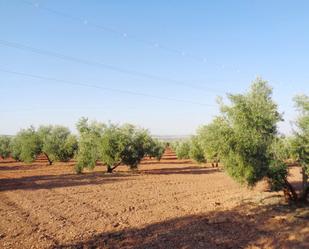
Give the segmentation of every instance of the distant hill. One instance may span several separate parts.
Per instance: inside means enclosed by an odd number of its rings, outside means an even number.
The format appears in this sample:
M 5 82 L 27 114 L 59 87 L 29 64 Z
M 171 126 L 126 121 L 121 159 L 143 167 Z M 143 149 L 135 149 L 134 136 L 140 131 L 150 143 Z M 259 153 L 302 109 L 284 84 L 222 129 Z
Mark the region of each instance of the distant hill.
M 163 141 L 167 141 L 167 142 L 171 141 L 182 140 L 190 138 L 191 135 L 153 135 L 153 137 Z
M 170 142 L 173 141 L 182 140 L 190 138 L 191 135 L 155 135 L 151 136 L 162 141 Z M 3 136 L 14 137 L 14 135 L 9 135 L 3 134 L 1 135 L 0 133 L 0 136 Z

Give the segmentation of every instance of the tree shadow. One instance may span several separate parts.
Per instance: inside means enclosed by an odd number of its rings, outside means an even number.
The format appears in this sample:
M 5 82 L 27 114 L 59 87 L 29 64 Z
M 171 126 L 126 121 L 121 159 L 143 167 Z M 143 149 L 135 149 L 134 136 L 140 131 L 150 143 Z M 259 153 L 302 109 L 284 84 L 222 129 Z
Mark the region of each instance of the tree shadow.
M 15 161 L 13 162 L 9 162 L 1 163 L 0 161 L 0 171 L 16 171 L 20 170 L 24 171 L 37 169 L 42 168 L 50 168 L 56 166 L 66 166 L 71 167 L 75 166 L 76 163 L 74 162 L 68 161 L 70 162 L 56 162 L 51 165 L 46 161 L 36 161 L 32 163 L 17 162 Z M 12 165 L 13 163 L 19 165 Z
M 162 157 L 164 160 L 179 160 L 181 159 L 177 159 L 179 158 L 175 155 L 166 155 Z
M 260 206 L 245 204 L 231 210 L 210 212 L 203 215 L 197 215 L 187 216 L 156 223 L 140 228 L 125 229 L 112 232 L 97 234 L 87 239 L 67 244 L 56 244 L 52 248 L 57 249 L 64 248 L 68 249 L 83 248 L 105 248 L 114 249 L 118 248 L 129 249 L 150 249 L 159 248 L 163 249 L 178 248 L 194 249 L 203 248 L 215 249 L 242 248 L 248 247 L 253 248 L 295 248 L 299 249 L 308 248 L 309 244 L 308 220 L 294 216 L 297 210 L 288 206 L 268 205 Z
M 147 160 L 141 161 L 140 165 L 165 165 L 163 164 L 169 165 L 171 164 L 176 165 L 192 163 L 195 163 L 191 160 L 179 160 L 177 161 L 173 160 L 169 161 L 165 159 L 159 161 L 157 160 Z
M 7 164 L 15 163 L 19 162 L 13 159 L 9 158 L 10 159 L 0 159 L 0 164 Z
M 22 164 L 16 165 L 9 165 L 11 166 L 5 165 L 0 165 L 0 171 L 13 171 L 17 170 L 15 171 L 22 170 L 32 170 L 44 167 L 45 165 L 36 163 L 31 163 L 33 164 L 26 164 L 20 165 Z M 46 165 L 47 166 L 47 163 Z
M 193 174 L 191 175 L 198 174 L 209 174 L 217 172 L 220 172 L 221 170 L 217 168 L 210 168 L 195 166 L 189 166 L 191 167 L 173 168 L 163 168 L 144 170 L 139 170 L 140 173 L 147 174 L 162 175 L 181 174 Z
M 132 174 L 119 173 L 111 174 L 107 175 L 102 172 L 89 172 L 91 173 L 75 174 L 47 175 L 26 176 L 19 178 L 6 178 L 0 179 L 0 192 L 4 191 L 17 190 L 30 190 L 49 189 L 78 186 L 95 185 L 107 184 L 112 183 L 118 181 L 123 181 L 129 179 L 127 178 L 134 175 Z

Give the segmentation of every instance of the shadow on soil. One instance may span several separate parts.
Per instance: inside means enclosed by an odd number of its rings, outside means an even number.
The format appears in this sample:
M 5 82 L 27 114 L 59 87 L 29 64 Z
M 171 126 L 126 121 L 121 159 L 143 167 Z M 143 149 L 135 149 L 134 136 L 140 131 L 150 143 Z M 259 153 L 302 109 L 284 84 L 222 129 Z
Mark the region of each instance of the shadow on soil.
M 140 170 L 140 173 L 147 174 L 161 175 L 180 174 L 212 174 L 210 173 L 220 172 L 221 170 L 217 168 L 210 168 L 195 166 L 190 166 L 192 167 L 173 168 L 164 168 L 145 170 Z
M 57 249 L 64 248 L 68 249 L 83 248 L 121 248 L 130 249 L 179 248 L 193 249 L 198 248 L 220 249 L 235 248 L 281 248 L 296 249 L 309 248 L 308 216 L 297 216 L 298 209 L 287 206 L 270 205 L 256 206 L 258 205 L 246 204 L 227 211 L 214 211 L 203 215 L 187 216 L 149 225 L 140 229 L 125 229 L 113 232 L 97 234 L 88 239 L 74 242 L 70 244 L 56 244 L 52 248 Z M 302 208 L 302 210 L 308 211 L 308 208 Z
M 8 166 L 6 165 L 0 165 L 0 171 L 13 171 L 24 170 L 22 171 L 32 170 L 44 167 L 46 166 L 38 163 L 33 163 L 28 165 L 27 164 L 19 165 Z M 46 165 L 47 167 L 47 162 Z M 15 161 L 14 163 L 16 163 Z
M 67 187 L 79 186 L 92 185 L 96 185 L 112 183 L 118 181 L 122 181 L 127 180 L 131 176 L 135 176 L 132 174 L 114 174 L 104 175 L 103 172 L 89 172 L 91 173 L 75 174 L 49 175 L 45 175 L 29 176 L 18 178 L 8 178 L 0 179 L 0 191 L 19 190 L 28 190 L 49 189 Z
M 58 163 L 54 163 L 53 165 L 49 165 L 47 161 L 36 161 L 32 163 L 26 164 L 28 163 L 19 162 L 15 161 L 11 161 L 7 162 L 7 161 L 5 162 L 0 162 L 0 171 L 15 171 L 22 170 L 24 171 L 37 169 L 46 167 L 47 168 L 55 166 L 59 165 L 58 164 Z M 77 163 L 69 161 L 71 162 L 61 162 L 60 164 L 70 167 L 68 166 L 73 166 Z M 12 164 L 19 164 L 17 165 L 10 165 Z
M 189 160 L 177 160 L 179 161 L 173 160 L 169 161 L 165 159 L 165 160 L 158 161 L 156 160 L 151 160 L 143 161 L 142 160 L 141 165 L 165 165 L 163 164 L 169 165 L 173 164 L 174 165 L 179 165 L 183 164 L 194 163 L 193 161 Z
M 121 181 L 128 180 L 128 177 L 137 176 L 140 174 L 167 175 L 174 174 L 208 174 L 221 171 L 217 169 L 196 167 L 192 166 L 193 167 L 186 167 L 174 169 L 170 168 L 166 168 L 146 170 L 141 170 L 134 172 L 120 172 L 122 173 L 105 174 L 102 172 L 94 172 L 79 174 L 46 175 L 26 176 L 18 178 L 6 178 L 0 179 L 0 192 L 4 191 L 17 190 L 28 190 L 49 189 L 67 187 L 81 186 L 90 185 L 96 185 L 112 183 L 117 181 Z M 34 168 L 36 166 L 29 166 Z
M 74 174 L 48 175 L 25 176 L 18 178 L 6 178 L 0 179 L 0 191 L 19 190 L 29 190 L 48 189 L 66 187 L 90 185 L 97 185 L 115 182 L 116 181 L 127 180 L 127 177 L 139 174 L 164 175 L 181 174 L 208 174 L 221 171 L 219 170 L 221 169 L 197 166 L 173 168 L 163 168 L 144 170 L 139 170 L 134 173 L 130 172 L 126 173 L 116 173 L 105 175 L 101 172 L 91 172 L 78 175 Z M 42 162 L 35 162 L 31 164 L 11 165 L 0 165 L 0 171 L 26 171 L 53 167 L 55 165 L 42 165 Z M 69 167 L 74 165 L 74 162 L 64 163 Z M 175 162 L 175 164 L 188 163 L 187 161 Z M 98 162 L 96 166 L 102 166 L 102 163 Z M 174 162 L 166 162 L 170 164 Z

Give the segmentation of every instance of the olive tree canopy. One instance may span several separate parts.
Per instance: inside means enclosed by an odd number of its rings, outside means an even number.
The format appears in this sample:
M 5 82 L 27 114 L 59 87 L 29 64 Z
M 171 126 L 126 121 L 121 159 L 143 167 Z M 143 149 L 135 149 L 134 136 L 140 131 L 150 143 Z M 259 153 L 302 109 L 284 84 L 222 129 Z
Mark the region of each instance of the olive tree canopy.
M 77 126 L 80 133 L 76 172 L 81 173 L 84 167 L 92 169 L 96 165 L 96 161 L 101 161 L 107 168 L 107 172 L 111 173 L 116 168 L 121 164 L 126 165 L 133 169 L 137 167 L 144 156 L 151 156 L 160 159 L 164 150 L 163 146 L 157 141 L 152 138 L 147 130 L 139 128 L 129 124 L 126 124 L 121 126 L 110 123 L 106 124 L 96 123 L 89 124 L 87 119 L 81 119 Z
M 243 94 L 228 94 L 229 105 L 225 104 L 221 101 L 221 116 L 218 117 L 210 124 L 201 128 L 198 133 L 201 138 L 203 147 L 206 153 L 210 157 L 215 157 L 219 156 L 223 161 L 225 168 L 230 175 L 239 182 L 248 184 L 250 186 L 255 185 L 258 181 L 267 176 L 269 168 L 272 163 L 272 157 L 270 151 L 271 146 L 277 134 L 277 123 L 282 119 L 277 110 L 277 106 L 272 99 L 272 89 L 268 86 L 267 82 L 261 79 L 257 79 L 251 86 L 249 91 Z
M 44 153 L 48 160 L 50 165 L 55 161 L 60 161 L 65 162 L 70 160 L 74 155 L 77 148 L 77 138 L 71 134 L 70 130 L 66 127 L 60 126 L 53 126 L 43 126 L 39 127 L 38 131 L 38 135 L 41 141 L 42 148 L 41 149 L 42 153 Z
M 27 163 L 30 163 L 34 161 L 37 155 L 41 153 L 41 149 L 42 145 L 40 138 L 38 134 L 33 126 L 29 127 L 31 128 L 21 130 L 21 131 L 17 133 L 15 137 L 12 140 L 11 150 L 13 158 L 17 160 L 23 161 Z

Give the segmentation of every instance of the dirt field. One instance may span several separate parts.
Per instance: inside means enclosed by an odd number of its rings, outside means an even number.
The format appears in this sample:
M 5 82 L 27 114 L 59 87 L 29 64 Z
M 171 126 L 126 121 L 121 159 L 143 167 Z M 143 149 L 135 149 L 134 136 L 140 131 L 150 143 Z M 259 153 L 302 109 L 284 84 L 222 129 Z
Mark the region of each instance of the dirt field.
M 138 172 L 128 172 L 125 167 L 120 168 L 113 175 L 104 174 L 105 168 L 98 166 L 94 172 L 87 172 L 81 175 L 73 174 L 72 163 L 49 166 L 42 160 L 30 165 L 13 162 L 0 162 L 0 248 L 202 248 L 309 248 L 309 219 L 307 208 L 293 208 L 282 203 L 281 193 L 270 193 L 265 190 L 265 185 L 261 184 L 252 190 L 240 186 L 219 169 L 212 168 L 207 165 L 197 165 L 188 160 L 177 160 L 172 152 L 168 151 L 160 162 L 145 160 L 140 167 Z M 298 177 L 298 168 L 292 168 L 293 177 L 296 181 Z

